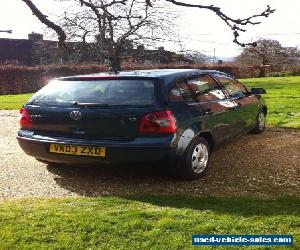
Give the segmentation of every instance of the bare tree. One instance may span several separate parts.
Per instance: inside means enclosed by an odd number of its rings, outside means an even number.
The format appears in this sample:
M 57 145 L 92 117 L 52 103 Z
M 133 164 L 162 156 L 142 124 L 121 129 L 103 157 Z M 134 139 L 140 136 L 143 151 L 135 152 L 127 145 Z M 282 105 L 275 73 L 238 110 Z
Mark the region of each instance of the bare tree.
M 300 57 L 300 53 L 298 49 L 294 47 L 283 47 L 278 40 L 264 39 L 260 39 L 256 41 L 257 47 L 248 47 L 244 49 L 240 56 L 237 57 L 236 61 L 243 64 L 253 64 L 261 66 L 261 70 L 260 75 L 261 77 L 265 76 L 265 69 L 268 65 L 271 66 L 284 66 L 293 65 L 299 62 Z
M 186 1 L 176 0 L 164 0 L 160 1 L 150 0 L 144 0 L 146 5 L 150 7 L 155 7 L 159 2 L 161 3 L 162 1 L 170 3 L 174 5 L 189 8 L 205 9 L 210 11 L 217 15 L 232 31 L 234 37 L 233 42 L 243 47 L 248 46 L 256 46 L 255 42 L 248 43 L 240 42 L 239 37 L 241 32 L 246 32 L 246 26 L 257 25 L 261 23 L 260 18 L 267 18 L 276 11 L 268 5 L 267 5 L 266 9 L 259 13 L 251 15 L 251 16 L 243 18 L 233 18 L 228 15 L 223 11 L 222 11 L 221 7 L 213 5 L 207 5 L 187 3 Z M 110 0 L 108 5 L 112 5 L 116 3 L 126 4 L 131 0 Z M 80 0 L 80 2 L 92 2 L 92 0 Z M 94 1 L 98 3 L 104 2 L 101 0 Z
M 240 32 L 245 32 L 247 26 L 260 24 L 259 18 L 266 18 L 276 11 L 268 5 L 267 8 L 260 13 L 244 18 L 240 18 L 236 19 L 231 17 L 222 11 L 221 7 L 210 5 L 192 4 L 182 0 L 164 0 L 160 1 L 150 0 L 69 0 L 71 1 L 79 3 L 93 14 L 92 20 L 98 23 L 98 39 L 100 53 L 102 53 L 104 59 L 106 55 L 110 56 L 111 65 L 115 68 L 120 68 L 120 63 L 119 56 L 123 45 L 127 43 L 128 38 L 135 40 L 138 38 L 137 32 L 143 28 L 149 26 L 149 12 L 163 2 L 172 4 L 178 6 L 189 8 L 207 9 L 223 20 L 226 25 L 232 30 L 234 38 L 233 42 L 243 47 L 251 45 L 256 47 L 256 43 L 245 43 L 239 41 Z M 66 38 L 66 35 L 61 25 L 53 22 L 36 7 L 31 0 L 23 0 L 32 11 L 35 16 L 43 23 L 56 32 L 59 38 L 59 47 L 62 52 L 63 50 Z M 88 35 L 91 31 L 81 24 L 82 32 L 82 41 L 85 42 Z M 122 35 L 120 29 L 116 28 L 120 23 L 127 24 L 129 28 Z M 124 10 L 124 7 L 127 11 L 119 14 L 119 10 Z M 155 33 L 150 31 L 149 36 L 153 35 Z M 142 5 L 144 5 L 143 10 L 143 14 L 141 14 Z M 139 10 L 134 8 L 139 5 Z
M 77 0 L 73 3 L 81 3 L 81 8 L 75 8 L 74 12 L 66 12 L 60 25 L 64 28 L 69 38 L 81 39 L 83 49 L 87 46 L 93 47 L 97 57 L 100 63 L 104 63 L 105 58 L 109 60 L 111 68 L 115 70 L 120 70 L 122 56 L 131 54 L 128 52 L 133 49 L 134 45 L 143 44 L 152 41 L 162 41 L 161 37 L 170 36 L 170 19 L 166 18 L 170 15 L 162 15 L 160 8 L 162 7 L 151 8 L 140 0 L 128 0 L 112 1 L 104 0 L 100 1 L 92 0 Z M 94 42 L 87 44 L 86 41 L 87 39 Z

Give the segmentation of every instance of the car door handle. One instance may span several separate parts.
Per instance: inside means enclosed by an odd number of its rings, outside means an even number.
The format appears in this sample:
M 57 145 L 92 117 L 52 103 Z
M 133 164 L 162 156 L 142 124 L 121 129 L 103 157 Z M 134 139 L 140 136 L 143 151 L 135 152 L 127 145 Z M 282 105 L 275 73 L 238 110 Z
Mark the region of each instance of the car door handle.
M 212 115 L 214 112 L 210 109 L 206 109 L 208 110 L 204 110 L 204 115 Z

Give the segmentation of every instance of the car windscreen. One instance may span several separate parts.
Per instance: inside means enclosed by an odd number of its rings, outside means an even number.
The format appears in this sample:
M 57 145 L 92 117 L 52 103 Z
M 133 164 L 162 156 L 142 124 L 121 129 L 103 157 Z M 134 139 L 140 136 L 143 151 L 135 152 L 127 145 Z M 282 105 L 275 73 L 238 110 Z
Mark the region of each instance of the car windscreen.
M 151 105 L 155 104 L 154 82 L 150 80 L 145 80 L 141 79 L 135 80 L 130 80 L 109 79 L 105 80 L 98 80 L 70 81 L 62 80 L 64 81 L 56 80 L 52 81 L 46 86 L 39 91 L 29 100 L 27 104 L 38 105 L 42 106 L 46 105 L 57 106 L 69 106 L 82 103 L 105 105 Z

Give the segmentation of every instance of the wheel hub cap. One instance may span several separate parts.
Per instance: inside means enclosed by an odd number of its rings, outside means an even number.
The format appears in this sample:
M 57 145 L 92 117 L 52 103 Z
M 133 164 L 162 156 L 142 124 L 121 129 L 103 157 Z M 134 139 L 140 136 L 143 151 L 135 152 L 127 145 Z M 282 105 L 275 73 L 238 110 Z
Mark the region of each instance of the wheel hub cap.
M 193 152 L 191 161 L 192 165 L 192 168 L 194 172 L 199 174 L 200 173 L 204 171 L 207 165 L 208 161 L 208 157 L 209 155 L 208 150 L 206 145 L 202 143 L 199 143 L 195 148 Z
M 264 129 L 265 125 L 265 115 L 262 113 L 260 113 L 259 118 L 259 127 L 260 129 Z

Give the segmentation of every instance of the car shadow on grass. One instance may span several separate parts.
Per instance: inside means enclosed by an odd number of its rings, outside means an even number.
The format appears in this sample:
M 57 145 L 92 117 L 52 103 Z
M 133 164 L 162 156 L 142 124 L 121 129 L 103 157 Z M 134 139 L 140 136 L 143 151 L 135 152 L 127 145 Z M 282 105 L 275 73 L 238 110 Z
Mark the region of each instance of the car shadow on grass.
M 233 214 L 246 217 L 249 216 L 269 216 L 278 215 L 295 216 L 300 217 L 300 197 L 287 197 L 268 199 L 261 199 L 253 197 L 196 197 L 188 194 L 186 195 L 153 195 L 133 196 L 123 197 L 129 200 L 146 203 L 161 207 L 166 207 L 178 209 L 189 209 L 201 211 L 214 212 L 220 214 Z

